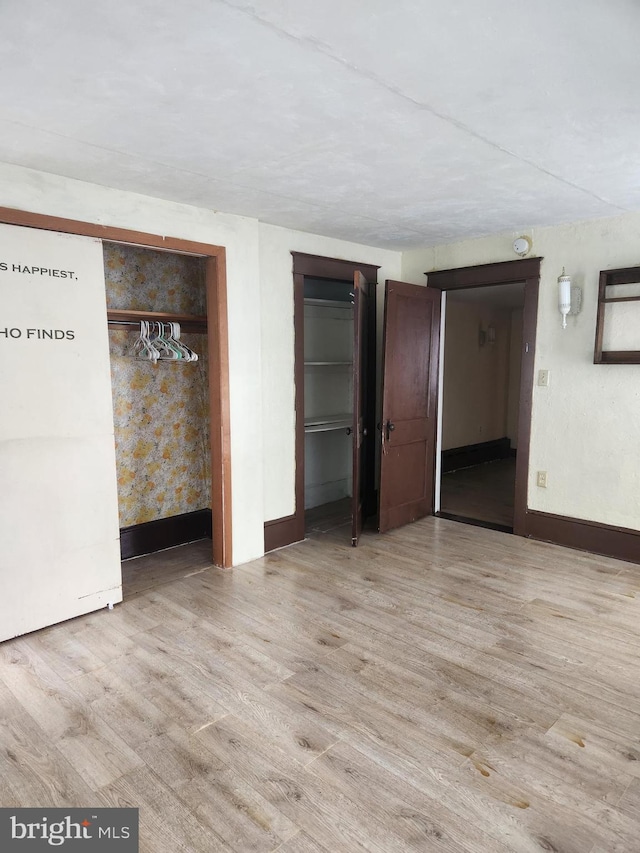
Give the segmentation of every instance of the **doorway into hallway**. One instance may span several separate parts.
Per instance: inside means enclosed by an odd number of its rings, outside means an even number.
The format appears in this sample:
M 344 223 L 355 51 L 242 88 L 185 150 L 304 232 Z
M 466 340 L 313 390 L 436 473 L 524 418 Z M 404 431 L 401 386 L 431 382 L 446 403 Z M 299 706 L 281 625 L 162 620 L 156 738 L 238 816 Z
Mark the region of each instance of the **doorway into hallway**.
M 523 339 L 524 282 L 455 290 L 446 293 L 443 328 L 442 415 L 440 454 L 440 515 L 481 524 L 509 532 L 513 531 Z

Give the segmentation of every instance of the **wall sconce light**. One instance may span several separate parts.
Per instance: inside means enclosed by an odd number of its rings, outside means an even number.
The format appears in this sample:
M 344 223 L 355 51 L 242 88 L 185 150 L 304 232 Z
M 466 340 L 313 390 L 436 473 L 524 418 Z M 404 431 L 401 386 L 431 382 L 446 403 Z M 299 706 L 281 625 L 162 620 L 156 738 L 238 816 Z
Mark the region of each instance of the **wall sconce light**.
M 582 291 L 580 287 L 576 286 L 572 286 L 571 277 L 565 273 L 565 269 L 563 266 L 562 273 L 558 278 L 558 304 L 559 310 L 562 316 L 562 328 L 567 328 L 567 322 L 566 318 L 569 314 L 574 315 L 579 313 L 581 309 L 582 297 Z
M 479 337 L 478 339 L 480 348 L 484 347 L 487 344 L 494 345 L 496 340 L 496 331 L 494 326 L 489 325 L 486 330 L 480 324 L 479 329 Z

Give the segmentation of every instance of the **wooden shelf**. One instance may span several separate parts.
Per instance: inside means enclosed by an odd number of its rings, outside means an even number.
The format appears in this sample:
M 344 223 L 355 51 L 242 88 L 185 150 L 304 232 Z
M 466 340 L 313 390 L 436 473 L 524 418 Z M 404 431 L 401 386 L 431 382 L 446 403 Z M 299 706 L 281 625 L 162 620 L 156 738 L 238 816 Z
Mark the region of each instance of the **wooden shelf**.
M 595 363 L 606 364 L 640 364 L 640 351 L 602 351 L 600 361 Z
M 352 310 L 353 308 L 353 303 L 336 300 L 327 300 L 316 298 L 304 298 L 304 304 L 307 305 L 319 307 L 334 308 L 338 308 Z
M 353 415 L 349 413 L 341 413 L 332 415 L 323 415 L 305 418 L 305 433 L 324 432 L 349 428 L 353 426 Z
M 208 327 L 206 315 L 192 315 L 160 312 L 114 309 L 107 309 L 108 324 L 113 328 L 131 329 L 131 324 L 139 324 L 142 320 L 153 322 L 176 322 L 180 324 L 181 331 L 188 332 L 206 332 Z
M 626 350 L 604 350 L 603 346 L 604 336 L 606 305 L 613 303 L 630 302 L 640 301 L 640 295 L 614 297 L 616 296 L 607 296 L 607 288 L 630 284 L 640 284 L 640 266 L 621 269 L 600 271 L 594 357 L 594 364 L 640 364 L 640 351 Z

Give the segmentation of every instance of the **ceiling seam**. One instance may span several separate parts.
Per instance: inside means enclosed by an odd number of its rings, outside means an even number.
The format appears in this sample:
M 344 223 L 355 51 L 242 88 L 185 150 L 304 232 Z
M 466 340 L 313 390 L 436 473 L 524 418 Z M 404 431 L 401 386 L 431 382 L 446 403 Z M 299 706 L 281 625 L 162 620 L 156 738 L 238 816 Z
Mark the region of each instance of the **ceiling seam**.
M 301 45 L 305 45 L 359 76 L 366 78 L 393 94 L 436 117 L 477 140 L 529 167 L 565 185 L 621 212 L 627 212 L 626 208 L 560 176 L 540 165 L 495 142 L 452 116 L 443 113 L 430 105 L 419 101 L 381 78 L 372 71 L 356 66 L 334 52 L 330 45 L 318 39 L 302 35 L 298 36 L 259 15 L 254 9 L 236 3 L 231 0 L 211 0 L 236 11 L 254 20 L 259 24 Z

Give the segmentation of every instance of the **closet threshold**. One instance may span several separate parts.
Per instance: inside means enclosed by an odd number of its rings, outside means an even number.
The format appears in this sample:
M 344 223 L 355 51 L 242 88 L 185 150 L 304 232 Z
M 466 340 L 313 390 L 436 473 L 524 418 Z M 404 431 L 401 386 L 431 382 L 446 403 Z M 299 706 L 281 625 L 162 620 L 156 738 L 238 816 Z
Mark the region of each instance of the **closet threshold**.
M 337 430 L 353 427 L 353 415 L 349 413 L 341 413 L 333 415 L 324 415 L 305 418 L 305 433 L 321 432 Z
M 154 322 L 178 322 L 183 332 L 207 332 L 208 323 L 206 315 L 194 315 L 165 312 L 158 312 L 137 310 L 107 309 L 107 318 L 109 325 L 113 327 L 126 329 L 132 324 L 136 324 L 143 320 Z

